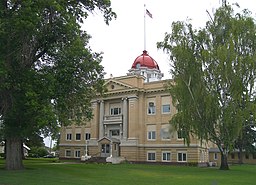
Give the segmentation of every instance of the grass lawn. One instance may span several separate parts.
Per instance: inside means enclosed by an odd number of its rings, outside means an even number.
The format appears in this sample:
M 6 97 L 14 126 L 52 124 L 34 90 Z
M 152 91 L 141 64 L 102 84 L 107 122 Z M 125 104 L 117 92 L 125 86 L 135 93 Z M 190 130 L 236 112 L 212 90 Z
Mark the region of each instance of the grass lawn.
M 33 159 L 25 160 L 24 162 L 26 169 L 19 171 L 8 171 L 4 170 L 4 160 L 0 158 L 0 185 L 60 185 L 58 184 L 74 185 L 145 185 L 194 185 L 256 185 L 256 165 L 238 165 L 230 166 L 230 171 L 221 171 L 216 168 L 206 168 L 160 165 L 140 164 L 120 164 L 116 165 L 108 164 L 87 164 L 83 163 L 77 164 L 56 163 L 53 159 Z

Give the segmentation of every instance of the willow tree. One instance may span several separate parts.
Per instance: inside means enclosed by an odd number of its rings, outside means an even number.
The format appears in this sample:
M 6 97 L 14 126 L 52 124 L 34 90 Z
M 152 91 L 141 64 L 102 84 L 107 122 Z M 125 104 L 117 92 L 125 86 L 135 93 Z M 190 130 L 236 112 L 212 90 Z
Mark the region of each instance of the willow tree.
M 244 10 L 240 13 L 234 13 L 233 7 L 225 4 L 216 11 L 213 16 L 209 16 L 209 20 L 204 28 L 194 29 L 190 22 L 174 22 L 172 25 L 172 32 L 165 35 L 164 41 L 158 43 L 158 47 L 166 51 L 170 57 L 172 67 L 171 72 L 174 81 L 174 85 L 170 85 L 169 89 L 178 110 L 178 113 L 171 119 L 170 123 L 183 130 L 186 142 L 189 144 L 191 134 L 202 140 L 210 141 L 216 144 L 221 154 L 221 164 L 220 169 L 226 170 L 229 169 L 227 158 L 228 153 L 234 146 L 234 141 L 237 139 L 245 125 L 251 117 L 255 117 L 255 99 L 256 55 L 256 28 L 254 20 L 248 10 Z
M 80 25 L 87 16 L 96 9 L 102 12 L 107 25 L 111 19 L 117 16 L 112 12 L 110 0 L 17 0 L 2 0 L 0 4 L 0 118 L 0 129 L 2 136 L 6 142 L 6 169 L 23 169 L 22 156 L 22 143 L 24 139 L 34 134 L 46 134 L 57 129 L 59 124 L 70 124 L 70 117 L 79 123 L 92 117 L 90 106 L 90 100 L 97 93 L 102 91 L 103 77 L 103 68 L 100 63 L 102 58 L 101 54 L 92 52 L 88 45 L 88 41 L 90 37 L 86 32 L 82 30 Z

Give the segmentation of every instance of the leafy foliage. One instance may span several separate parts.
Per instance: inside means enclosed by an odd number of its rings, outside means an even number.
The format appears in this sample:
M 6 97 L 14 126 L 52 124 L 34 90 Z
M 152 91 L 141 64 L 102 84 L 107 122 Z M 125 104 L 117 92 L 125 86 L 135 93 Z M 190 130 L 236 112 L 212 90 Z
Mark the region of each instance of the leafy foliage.
M 170 56 L 172 63 L 172 74 L 175 82 L 169 86 L 170 92 L 177 107 L 178 112 L 170 122 L 175 125 L 178 129 L 182 129 L 186 133 L 185 138 L 188 144 L 190 143 L 190 135 L 193 134 L 202 140 L 211 141 L 217 145 L 221 152 L 222 156 L 226 158 L 228 151 L 234 147 L 234 142 L 242 131 L 243 125 L 251 116 L 255 118 L 255 86 L 254 86 L 256 70 L 255 64 L 256 42 L 256 29 L 254 21 L 248 10 L 235 14 L 231 6 L 225 4 L 215 12 L 214 17 L 207 22 L 205 28 L 197 30 L 193 29 L 191 24 L 187 22 L 174 22 L 172 25 L 172 33 L 165 35 L 164 41 L 158 43 L 158 47 L 166 51 Z M 228 169 L 226 161 L 222 167 Z
M 31 147 L 31 150 L 29 152 L 29 157 L 34 157 L 38 158 L 39 157 L 43 157 L 47 155 L 48 153 L 48 151 L 43 147 Z
M 71 120 L 81 124 L 92 117 L 90 106 L 90 100 L 97 93 L 103 92 L 103 68 L 100 64 L 102 57 L 100 53 L 94 53 L 87 44 L 90 37 L 86 32 L 82 30 L 80 25 L 87 16 L 89 12 L 93 12 L 97 8 L 103 13 L 105 21 L 108 24 L 111 19 L 116 17 L 110 6 L 111 4 L 109 0 L 58 0 L 54 1 L 50 0 L 3 0 L 0 4 L 0 102 L 1 129 L 5 138 L 26 138 L 33 134 L 37 135 L 53 133 L 54 136 L 60 124 L 70 124 Z

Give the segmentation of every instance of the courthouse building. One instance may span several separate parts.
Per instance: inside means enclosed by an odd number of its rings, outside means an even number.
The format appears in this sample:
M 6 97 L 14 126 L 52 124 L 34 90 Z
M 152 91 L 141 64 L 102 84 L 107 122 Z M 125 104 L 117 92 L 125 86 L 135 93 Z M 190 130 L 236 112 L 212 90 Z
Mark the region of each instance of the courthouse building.
M 147 51 L 143 51 L 143 53 L 135 59 L 128 71 L 127 75 L 118 77 L 112 77 L 106 80 L 105 84 L 108 90 L 103 97 L 98 96 L 92 102 L 93 114 L 94 116 L 92 120 L 84 125 L 74 125 L 61 128 L 60 147 L 60 158 L 81 159 L 82 156 L 100 157 L 108 159 L 123 159 L 132 162 L 153 162 L 158 163 L 162 162 L 175 163 L 206 163 L 209 159 L 209 147 L 195 138 L 191 138 L 191 143 L 189 147 L 184 143 L 182 136 L 182 132 L 175 130 L 168 122 L 176 112 L 176 110 L 172 103 L 172 98 L 170 94 L 164 86 L 171 80 L 161 80 L 163 76 L 157 63 L 152 57 L 148 55 Z

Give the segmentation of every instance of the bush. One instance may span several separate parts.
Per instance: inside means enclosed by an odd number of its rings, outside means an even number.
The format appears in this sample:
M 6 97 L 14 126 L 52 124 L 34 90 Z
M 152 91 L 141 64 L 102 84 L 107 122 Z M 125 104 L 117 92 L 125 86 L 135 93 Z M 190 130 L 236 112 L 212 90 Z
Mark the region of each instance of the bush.
M 29 152 L 29 157 L 36 157 L 34 158 L 42 157 L 46 156 L 48 153 L 48 151 L 43 147 L 32 147 L 30 151 Z

